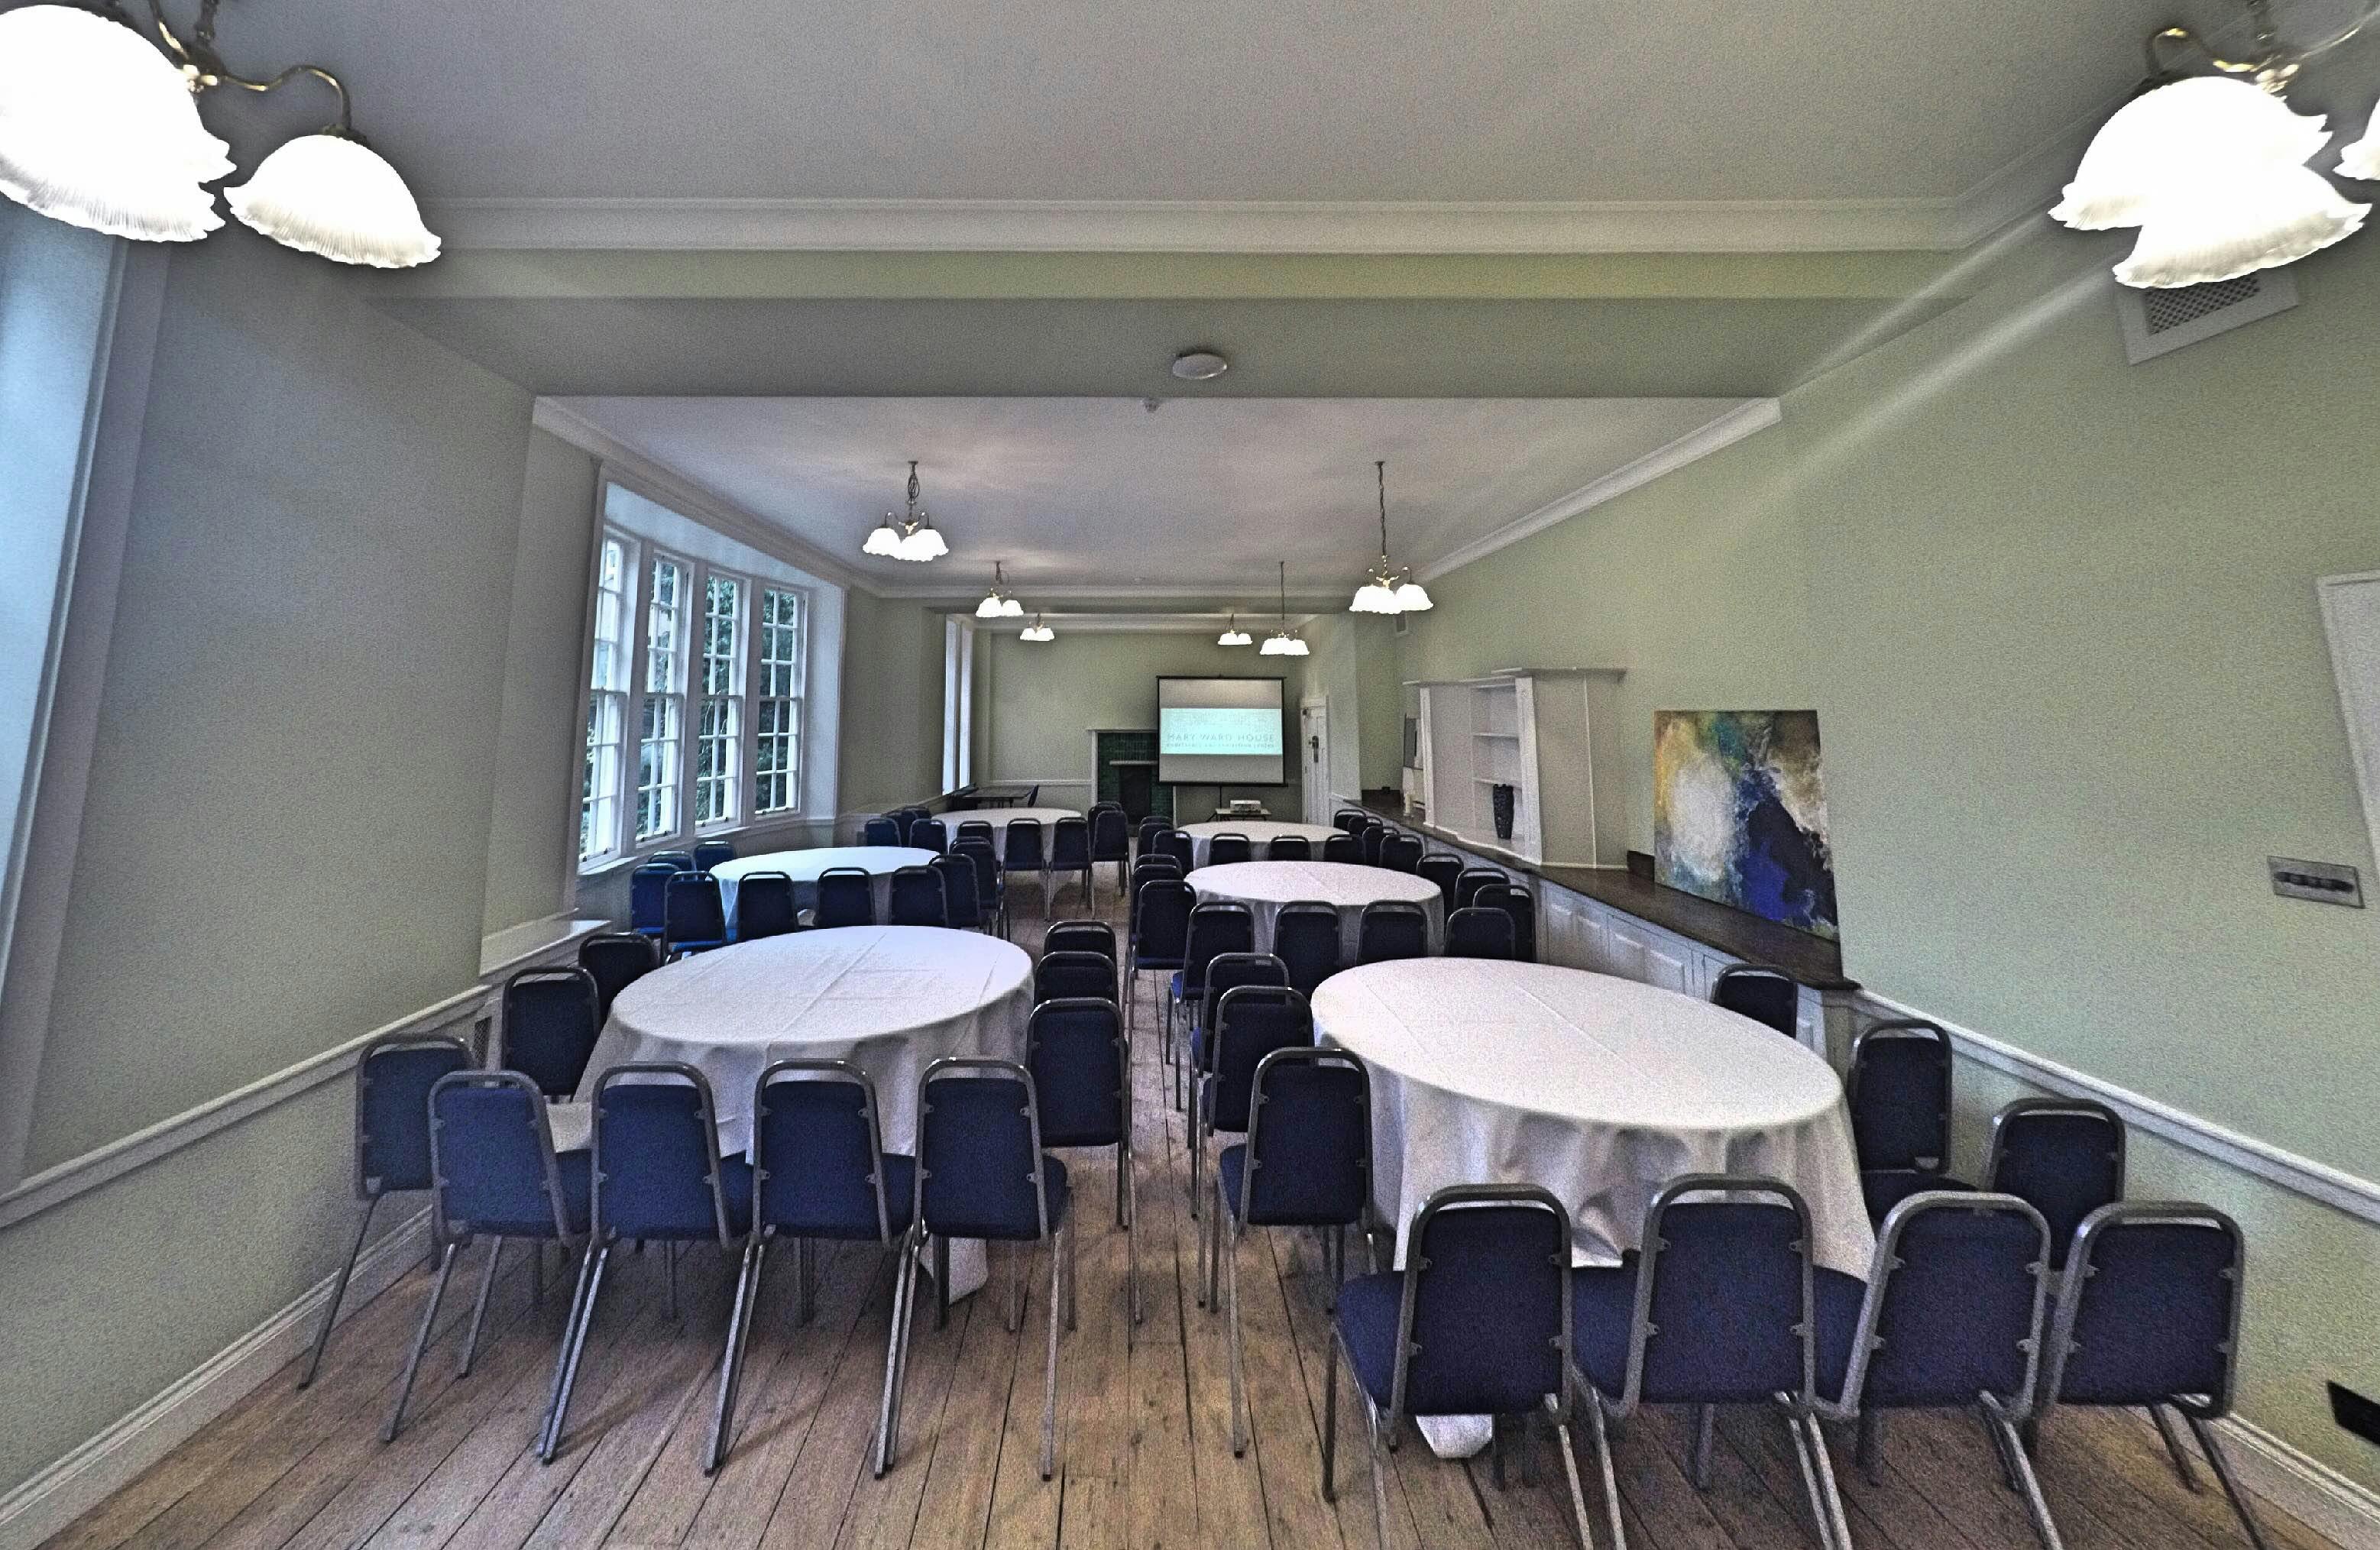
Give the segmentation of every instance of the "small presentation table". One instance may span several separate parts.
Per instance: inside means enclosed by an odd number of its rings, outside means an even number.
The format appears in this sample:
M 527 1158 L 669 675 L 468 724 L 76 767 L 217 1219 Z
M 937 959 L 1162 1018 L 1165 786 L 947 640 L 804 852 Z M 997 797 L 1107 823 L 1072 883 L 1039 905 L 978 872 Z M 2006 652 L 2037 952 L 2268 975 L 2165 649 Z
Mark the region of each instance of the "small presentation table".
M 1200 902 L 1229 901 L 1247 903 L 1254 914 L 1256 950 L 1271 951 L 1274 921 L 1281 905 L 1293 902 L 1317 902 L 1330 905 L 1340 917 L 1342 961 L 1352 965 L 1356 961 L 1363 908 L 1373 902 L 1400 902 L 1420 905 L 1427 918 L 1429 940 L 1434 951 L 1443 941 L 1443 895 L 1437 885 L 1426 878 L 1379 867 L 1345 863 L 1256 861 L 1199 867 L 1186 877 Z

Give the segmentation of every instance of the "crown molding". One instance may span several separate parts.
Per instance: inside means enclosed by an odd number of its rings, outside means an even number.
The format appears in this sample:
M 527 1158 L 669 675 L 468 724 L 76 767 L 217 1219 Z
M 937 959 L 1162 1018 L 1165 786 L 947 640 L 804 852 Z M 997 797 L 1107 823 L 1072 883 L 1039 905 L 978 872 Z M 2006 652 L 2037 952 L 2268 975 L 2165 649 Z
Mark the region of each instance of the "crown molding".
M 1418 578 L 1427 583 L 1603 503 L 1780 421 L 1782 413 L 1777 398 L 1752 399 L 1690 432 L 1534 511 L 1416 569 Z
M 1108 582 L 1017 583 L 1013 578 L 1002 587 L 1022 600 L 1124 601 L 1191 601 L 1202 606 L 1196 612 L 1220 622 L 1234 610 L 1244 618 L 1255 617 L 1259 610 L 1268 618 L 1278 612 L 1278 599 L 1270 593 L 1258 597 L 1241 577 L 1202 582 L 1111 583 Z M 912 601 L 971 610 L 992 582 L 989 575 L 941 586 L 875 587 L 871 594 L 887 600 Z M 1334 583 L 1288 594 L 1292 607 L 1330 609 L 1342 585 Z M 1361 579 L 1351 577 L 1342 586 L 1350 594 Z M 1245 597 L 1255 600 L 1241 605 L 1229 600 Z

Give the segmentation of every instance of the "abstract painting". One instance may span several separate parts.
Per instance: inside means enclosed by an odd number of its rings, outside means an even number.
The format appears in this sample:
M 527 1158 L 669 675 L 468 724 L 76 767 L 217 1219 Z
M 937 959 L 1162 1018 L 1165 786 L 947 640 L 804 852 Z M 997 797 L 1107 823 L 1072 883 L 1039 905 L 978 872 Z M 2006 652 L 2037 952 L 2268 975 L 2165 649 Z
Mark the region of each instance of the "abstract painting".
M 1658 882 L 1828 938 L 1839 937 L 1816 712 L 1792 711 L 1657 711 L 1655 770 L 1655 865 Z

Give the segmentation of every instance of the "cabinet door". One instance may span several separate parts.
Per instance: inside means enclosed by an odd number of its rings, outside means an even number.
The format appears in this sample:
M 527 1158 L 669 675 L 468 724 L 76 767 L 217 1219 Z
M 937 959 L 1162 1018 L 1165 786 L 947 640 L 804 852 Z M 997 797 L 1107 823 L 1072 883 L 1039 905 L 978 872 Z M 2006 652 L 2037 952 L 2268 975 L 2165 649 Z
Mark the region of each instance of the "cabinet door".
M 1694 960 L 1698 957 L 1658 937 L 1648 936 L 1646 941 L 1645 979 L 1651 984 L 1686 995 L 1698 995 L 1694 983 Z
M 1592 927 L 1584 899 L 1560 889 L 1548 886 L 1540 890 L 1540 943 L 1542 961 L 1561 966 L 1587 970 L 1600 968 L 1591 939 Z
M 1606 949 L 1609 962 L 1608 972 L 1686 994 L 1692 994 L 1690 955 L 1664 935 L 1649 929 L 1625 916 L 1614 917 L 1606 934 Z

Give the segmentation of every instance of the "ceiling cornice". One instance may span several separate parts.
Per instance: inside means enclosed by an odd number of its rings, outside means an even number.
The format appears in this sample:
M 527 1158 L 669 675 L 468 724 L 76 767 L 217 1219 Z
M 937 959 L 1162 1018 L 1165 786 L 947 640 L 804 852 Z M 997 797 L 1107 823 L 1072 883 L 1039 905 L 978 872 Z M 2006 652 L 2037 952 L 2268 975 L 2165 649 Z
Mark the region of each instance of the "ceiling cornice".
M 1080 582 L 1041 584 L 1011 576 L 1003 587 L 1026 600 L 1191 600 L 1208 606 L 1217 621 L 1224 619 L 1229 604 L 1214 605 L 1212 599 L 1256 598 L 1262 591 L 1263 611 L 1269 617 L 1273 611 L 1274 595 L 1245 576 L 1212 581 L 1130 583 Z M 987 576 L 944 585 L 890 586 L 870 587 L 873 595 L 891 600 L 917 601 L 953 607 L 972 607 L 992 580 Z M 1289 594 L 1291 604 L 1299 607 L 1330 607 L 1329 599 L 1361 584 L 1359 572 L 1351 571 L 1345 579 L 1303 586 L 1299 592 Z M 1251 616 L 1252 603 L 1237 608 L 1242 616 Z

